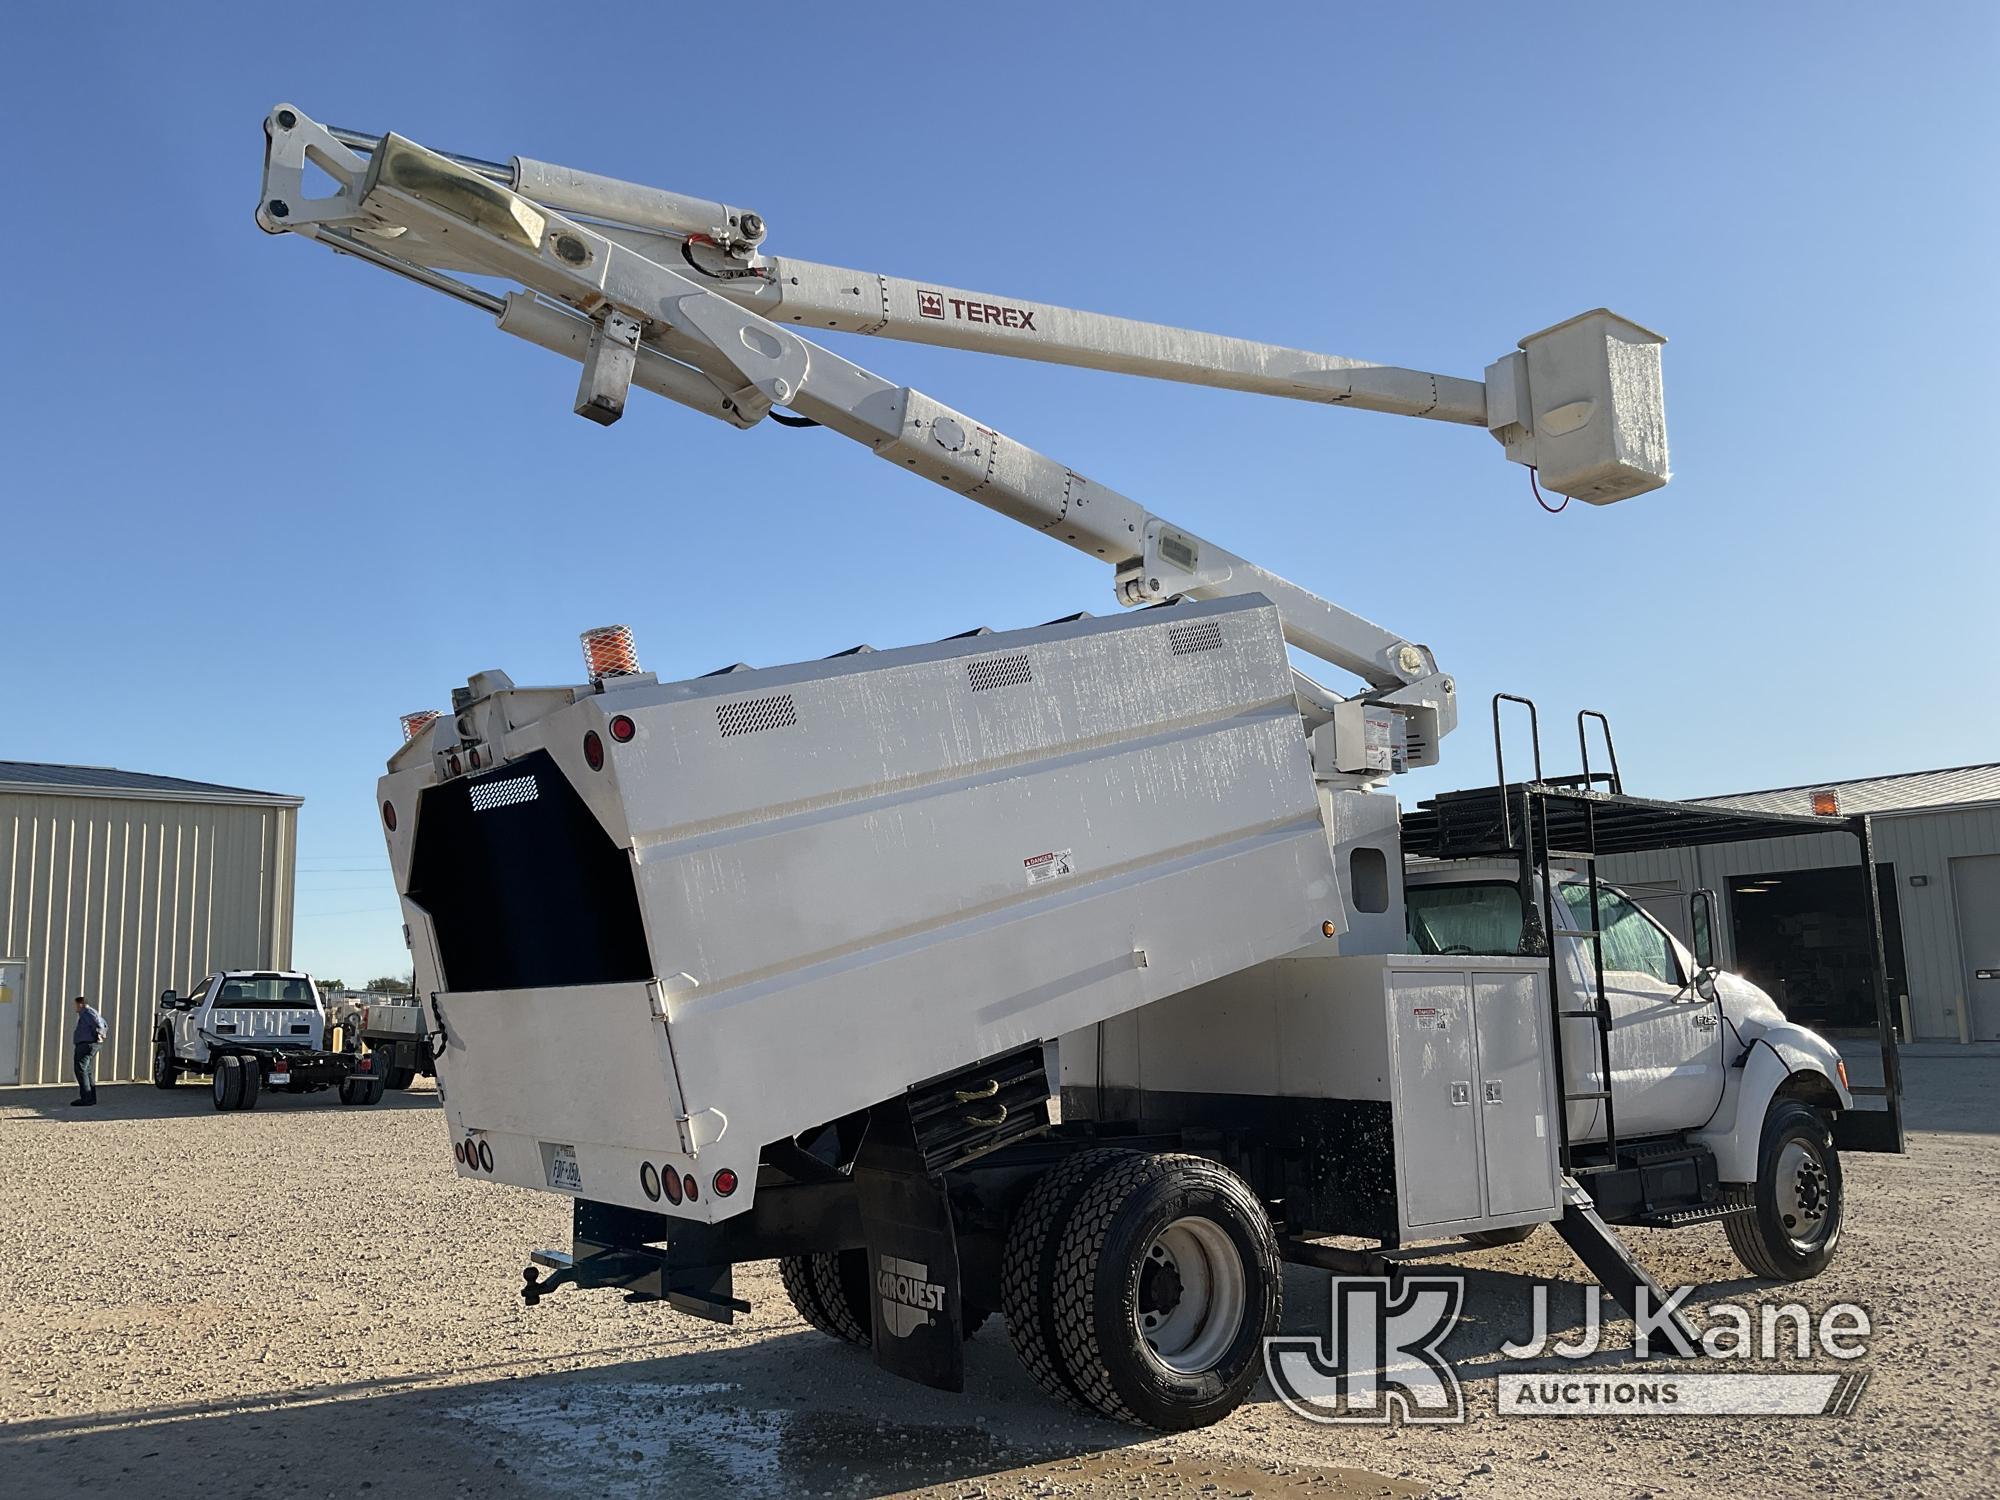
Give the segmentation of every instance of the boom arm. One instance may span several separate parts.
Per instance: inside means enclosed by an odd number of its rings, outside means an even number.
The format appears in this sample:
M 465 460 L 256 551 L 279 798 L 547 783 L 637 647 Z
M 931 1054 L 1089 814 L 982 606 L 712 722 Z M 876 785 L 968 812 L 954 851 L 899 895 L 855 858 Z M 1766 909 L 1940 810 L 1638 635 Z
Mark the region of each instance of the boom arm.
M 913 389 L 898 387 L 764 315 L 823 313 L 857 274 L 759 259 L 762 221 L 752 212 L 517 160 L 512 168 L 445 156 L 394 136 L 344 138 L 281 105 L 267 119 L 265 186 L 258 221 L 271 232 L 297 231 L 496 313 L 500 327 L 584 364 L 575 409 L 603 423 L 620 414 L 631 383 L 744 427 L 785 405 L 889 460 L 1113 565 L 1119 598 L 1130 605 L 1184 595 L 1264 594 L 1279 607 L 1288 641 L 1360 677 L 1410 722 L 1411 765 L 1436 760 L 1436 746 L 1457 718 L 1451 684 L 1426 650 L 1159 518 L 1133 501 Z M 907 294 L 921 321 L 944 326 L 926 341 L 987 348 L 1006 318 L 985 318 L 987 306 L 1061 331 L 1056 343 L 996 351 L 1493 424 L 1493 404 L 1478 385 L 1058 309 L 979 303 L 983 314 L 950 337 L 951 320 L 931 310 L 926 297 L 975 305 L 963 296 L 874 277 L 877 312 L 815 319 L 851 330 L 917 336 L 896 324 L 892 305 Z M 575 219 L 497 179 L 527 179 L 586 208 L 648 227 Z M 1530 359 L 1505 380 L 1511 403 L 1501 413 L 1530 441 Z M 503 277 L 531 289 L 499 299 L 446 274 L 448 270 Z M 334 196 L 309 200 L 303 182 L 308 160 L 338 184 Z M 1570 360 L 1604 340 L 1600 327 L 1557 340 Z M 1572 433 L 1591 424 L 1591 398 L 1569 403 Z M 1301 381 L 1298 361 L 1318 361 L 1320 382 Z

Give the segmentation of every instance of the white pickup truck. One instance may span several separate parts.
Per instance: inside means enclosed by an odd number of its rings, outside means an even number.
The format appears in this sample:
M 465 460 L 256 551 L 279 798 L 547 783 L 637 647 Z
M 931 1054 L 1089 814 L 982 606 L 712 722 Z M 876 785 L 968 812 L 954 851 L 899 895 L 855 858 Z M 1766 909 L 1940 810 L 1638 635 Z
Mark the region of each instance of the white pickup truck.
M 172 1089 L 185 1073 L 209 1075 L 215 1109 L 253 1109 L 264 1086 L 282 1087 L 293 1093 L 310 1093 L 337 1085 L 342 1104 L 371 1105 L 380 1101 L 384 1085 L 372 1058 L 330 1021 L 312 977 L 298 971 L 225 971 L 210 975 L 184 995 L 171 988 L 161 994 L 154 1038 L 153 1080 L 157 1088 Z

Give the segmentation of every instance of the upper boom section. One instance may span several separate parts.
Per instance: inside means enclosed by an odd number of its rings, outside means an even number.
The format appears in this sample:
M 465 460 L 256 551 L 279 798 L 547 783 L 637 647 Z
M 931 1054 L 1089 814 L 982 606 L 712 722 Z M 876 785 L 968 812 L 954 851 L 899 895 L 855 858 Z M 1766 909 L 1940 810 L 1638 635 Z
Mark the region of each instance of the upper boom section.
M 683 264 L 706 277 L 711 291 L 776 322 L 1136 375 L 1485 428 L 1503 443 L 1508 459 L 1535 468 L 1542 488 L 1601 505 L 1662 487 L 1670 479 L 1660 365 L 1661 335 L 1601 308 L 1527 336 L 1475 379 L 1423 371 L 792 258 L 762 255 L 768 221 L 750 210 L 517 156 L 505 164 L 445 153 L 447 161 L 548 207 L 580 218 L 608 237 L 654 259 Z M 438 270 L 481 270 L 435 244 L 423 262 Z M 382 137 L 333 129 L 328 133 L 351 150 L 371 154 Z M 266 202 L 266 228 L 297 228 L 297 220 L 272 222 Z

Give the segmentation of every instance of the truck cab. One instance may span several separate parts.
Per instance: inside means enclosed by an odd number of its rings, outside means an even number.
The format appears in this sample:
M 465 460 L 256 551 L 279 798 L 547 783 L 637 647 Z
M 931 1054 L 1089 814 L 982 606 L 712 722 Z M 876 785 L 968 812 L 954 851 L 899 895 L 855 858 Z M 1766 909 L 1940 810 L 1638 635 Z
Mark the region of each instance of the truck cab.
M 1511 957 L 1551 949 L 1568 1140 L 1583 1153 L 1613 1134 L 1618 1150 L 1690 1148 L 1711 1157 L 1722 1193 L 1755 1209 L 1726 1221 L 1733 1247 L 1755 1273 L 1794 1279 L 1815 1273 L 1830 1259 L 1839 1237 L 1842 1204 L 1838 1163 L 1825 1122 L 1855 1105 L 1837 1048 L 1809 1028 L 1790 1022 L 1768 994 L 1745 977 L 1718 969 L 1708 957 L 1710 908 L 1698 892 L 1690 911 L 1699 955 L 1631 894 L 1600 877 L 1594 884 L 1582 868 L 1549 865 L 1554 899 L 1545 901 L 1542 874 L 1523 877 L 1513 861 L 1414 861 L 1405 876 L 1409 950 L 1412 954 Z M 1609 1033 L 1599 1044 L 1600 995 Z M 1539 913 L 1545 909 L 1555 918 L 1544 936 Z

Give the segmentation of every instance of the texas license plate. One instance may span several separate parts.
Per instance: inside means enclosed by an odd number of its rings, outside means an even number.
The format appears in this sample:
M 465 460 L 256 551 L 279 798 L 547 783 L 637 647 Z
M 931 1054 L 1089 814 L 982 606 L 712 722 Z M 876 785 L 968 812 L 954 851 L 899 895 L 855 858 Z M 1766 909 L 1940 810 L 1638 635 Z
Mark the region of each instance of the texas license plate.
M 583 1185 L 574 1146 L 565 1145 L 552 1145 L 549 1150 L 547 1161 L 547 1174 L 550 1187 L 557 1190 L 581 1192 Z

